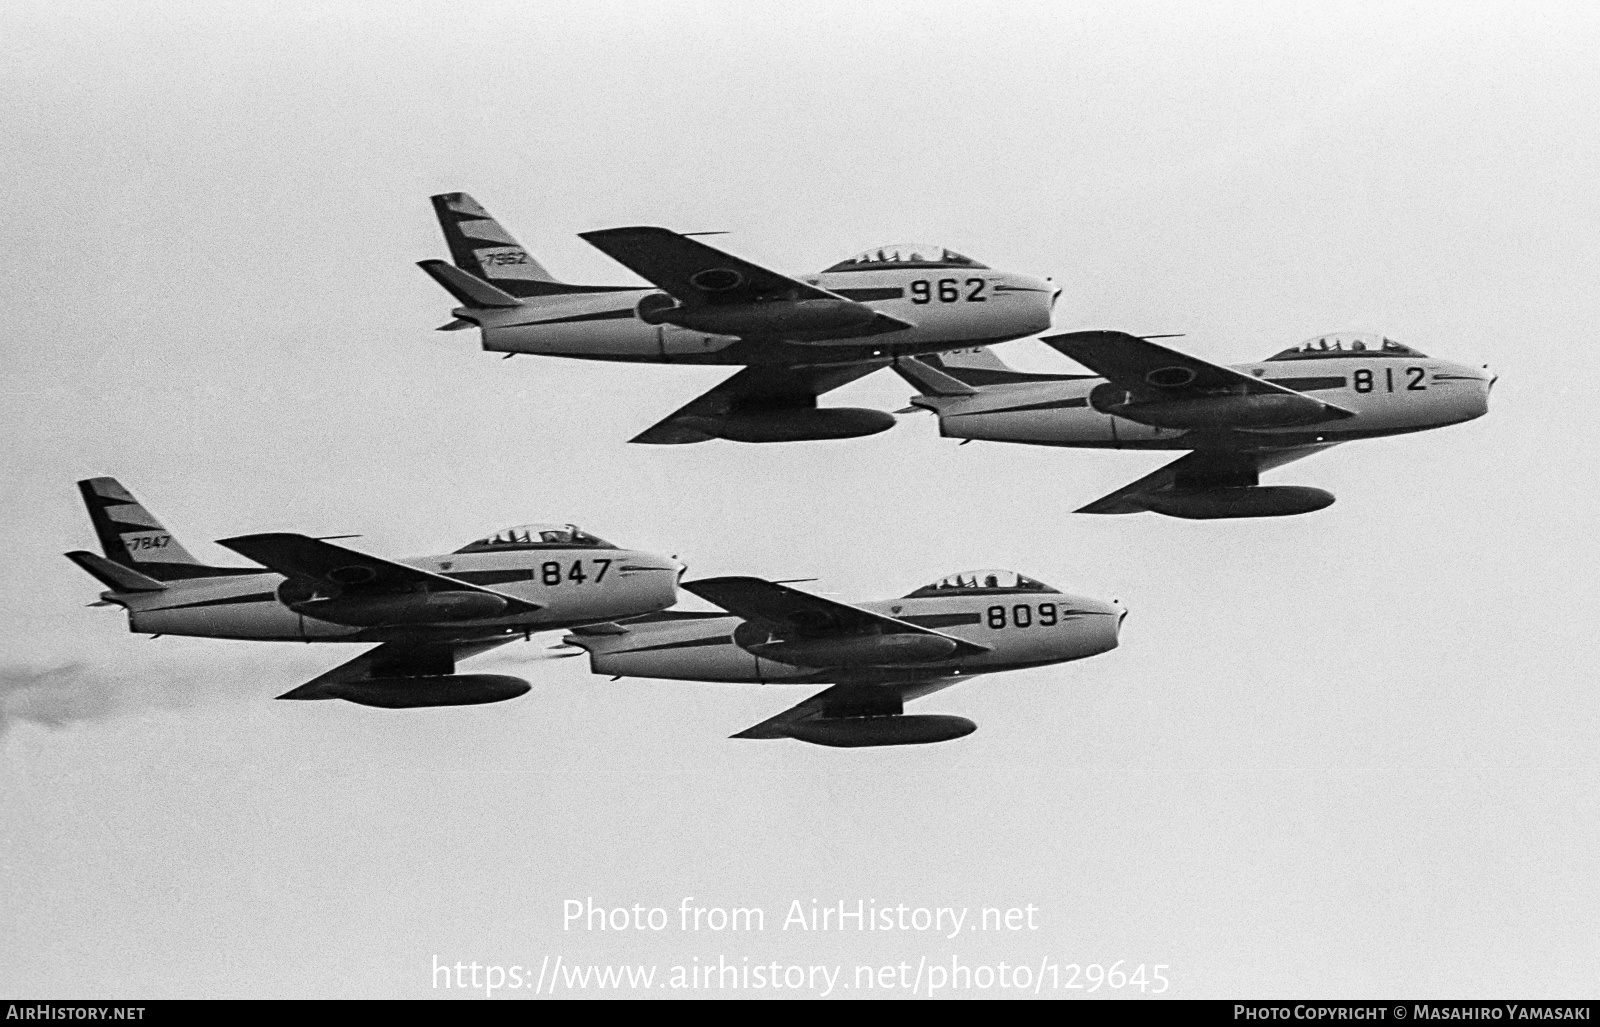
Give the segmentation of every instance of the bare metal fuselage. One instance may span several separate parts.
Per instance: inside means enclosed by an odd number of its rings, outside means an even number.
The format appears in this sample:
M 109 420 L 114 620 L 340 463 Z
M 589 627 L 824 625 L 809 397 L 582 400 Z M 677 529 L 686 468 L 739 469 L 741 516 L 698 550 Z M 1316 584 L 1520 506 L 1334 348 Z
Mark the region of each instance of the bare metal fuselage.
M 127 607 L 131 632 L 183 635 L 230 639 L 323 642 L 445 641 L 566 628 L 574 625 L 632 617 L 666 608 L 675 601 L 679 564 L 655 554 L 617 549 L 562 548 L 508 553 L 459 553 L 402 560 L 406 565 L 471 582 L 542 607 L 534 613 L 427 624 L 357 627 L 321 620 L 295 612 L 277 598 L 285 577 L 269 571 L 171 581 L 162 592 L 102 594 L 104 599 Z
M 804 282 L 839 294 L 915 326 L 863 337 L 793 341 L 774 339 L 749 340 L 666 324 L 651 324 L 637 316 L 641 299 L 662 295 L 656 289 L 558 294 L 525 300 L 521 306 L 502 309 L 460 308 L 455 315 L 481 325 L 483 349 L 494 352 L 537 354 L 612 361 L 738 365 L 809 365 L 847 363 L 1006 341 L 1048 330 L 1055 286 L 1040 278 L 989 269 L 930 268 L 840 271 L 804 277 Z
M 938 412 L 941 434 L 947 437 L 1069 447 L 1188 450 L 1220 445 L 1238 449 L 1282 449 L 1421 431 L 1475 419 L 1486 414 L 1493 376 L 1486 370 L 1430 358 L 1353 353 L 1324 359 L 1270 361 L 1232 366 L 1235 370 L 1279 384 L 1353 412 L 1356 416 L 1292 426 L 1188 429 L 1161 428 L 1096 409 L 1089 395 L 1107 380 L 1098 377 L 989 385 L 970 396 L 920 396 L 913 403 Z
M 900 665 L 854 669 L 844 674 L 837 668 L 793 665 L 757 656 L 744 646 L 760 645 L 767 635 L 736 616 L 686 617 L 630 624 L 622 635 L 570 635 L 566 640 L 589 651 L 592 671 L 599 674 L 715 682 L 812 684 L 875 678 L 894 681 L 977 675 L 1081 659 L 1115 649 L 1124 609 L 1098 600 L 1059 593 L 1011 593 L 1003 594 L 910 598 L 857 604 L 861 609 L 911 622 L 989 648 L 988 652 Z

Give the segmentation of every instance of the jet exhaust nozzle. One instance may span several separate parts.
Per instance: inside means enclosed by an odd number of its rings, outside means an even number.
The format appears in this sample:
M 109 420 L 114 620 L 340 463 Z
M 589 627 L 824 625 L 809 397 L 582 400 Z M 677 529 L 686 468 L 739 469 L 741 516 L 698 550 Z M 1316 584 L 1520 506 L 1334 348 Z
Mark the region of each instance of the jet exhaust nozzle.
M 909 715 L 806 720 L 785 726 L 784 731 L 788 736 L 808 743 L 836 747 L 858 747 L 927 744 L 951 740 L 966 736 L 976 730 L 976 723 L 965 718 L 949 715 L 917 714 Z
M 1186 519 L 1248 518 L 1295 515 L 1323 509 L 1335 502 L 1335 495 L 1324 490 L 1305 486 L 1240 486 L 1191 491 L 1157 493 L 1141 498 L 1144 505 L 1153 512 Z

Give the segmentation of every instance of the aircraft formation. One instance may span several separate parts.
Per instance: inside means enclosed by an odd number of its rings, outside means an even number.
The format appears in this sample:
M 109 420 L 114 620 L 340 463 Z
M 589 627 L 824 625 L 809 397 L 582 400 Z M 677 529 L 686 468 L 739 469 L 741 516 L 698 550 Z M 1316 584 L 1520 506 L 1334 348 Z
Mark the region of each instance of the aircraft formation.
M 636 434 L 632 443 L 677 445 L 719 440 L 759 443 L 846 439 L 883 432 L 897 423 L 889 411 L 818 406 L 824 393 L 888 367 L 917 390 L 908 409 L 933 411 L 943 437 L 1071 448 L 1177 450 L 1186 455 L 1077 510 L 1095 515 L 1149 512 L 1194 520 L 1308 514 L 1335 502 L 1322 488 L 1261 484 L 1260 474 L 1344 442 L 1426 430 L 1483 417 L 1495 377 L 1487 370 L 1430 357 L 1381 335 L 1329 333 L 1256 362 L 1224 367 L 1143 337 L 1106 329 L 1044 336 L 1043 342 L 1093 373 L 1045 374 L 1013 370 L 987 347 L 1047 332 L 1060 290 L 1051 279 L 991 268 L 946 247 L 916 244 L 876 247 L 810 275 L 784 276 L 665 227 L 623 227 L 580 235 L 650 286 L 575 285 L 555 279 L 470 195 L 452 192 L 431 198 L 451 257 L 418 265 L 457 301 L 445 331 L 477 328 L 484 351 L 599 360 L 739 366 L 736 374 Z M 619 547 L 570 523 L 519 524 L 442 554 L 390 560 L 299 533 L 265 533 L 218 540 L 255 566 L 204 566 L 114 477 L 78 482 L 104 556 L 79 549 L 65 554 L 106 588 L 97 604 L 124 608 L 131 632 L 267 641 L 368 643 L 369 650 L 277 698 L 346 701 L 382 709 L 466 705 L 512 700 L 531 689 L 524 678 L 457 672 L 457 663 L 537 632 L 562 631 L 565 654 L 586 654 L 596 675 L 827 687 L 734 738 L 787 738 L 837 747 L 919 744 L 960 738 L 976 729 L 965 717 L 905 713 L 905 703 L 976 676 L 1085 659 L 1117 648 L 1125 607 L 1059 591 L 1028 576 L 1002 569 L 957 573 L 898 597 L 850 604 L 751 576 L 687 580 L 676 557 Z M 675 610 L 681 589 L 724 612 Z

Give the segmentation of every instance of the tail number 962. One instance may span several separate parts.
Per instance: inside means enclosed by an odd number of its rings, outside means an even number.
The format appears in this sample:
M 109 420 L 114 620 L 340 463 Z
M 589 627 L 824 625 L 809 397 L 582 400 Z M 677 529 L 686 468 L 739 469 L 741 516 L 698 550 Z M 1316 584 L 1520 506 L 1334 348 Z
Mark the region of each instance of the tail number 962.
M 988 297 L 983 294 L 987 284 L 985 279 L 973 277 L 963 281 L 953 278 L 940 279 L 935 282 L 924 279 L 912 281 L 910 285 L 911 301 L 915 304 L 928 304 L 936 298 L 940 303 L 953 303 L 958 301 L 977 302 L 986 302 Z
M 1054 603 L 1040 603 L 1037 607 L 1037 619 L 1035 619 L 1035 609 L 1027 604 L 1018 604 L 1008 608 L 1002 605 L 990 606 L 987 610 L 986 623 L 989 628 L 997 630 L 1006 628 L 1008 624 L 1008 615 L 1010 625 L 1017 628 L 1026 628 L 1036 624 L 1047 627 L 1057 625 L 1059 618 L 1058 606 Z

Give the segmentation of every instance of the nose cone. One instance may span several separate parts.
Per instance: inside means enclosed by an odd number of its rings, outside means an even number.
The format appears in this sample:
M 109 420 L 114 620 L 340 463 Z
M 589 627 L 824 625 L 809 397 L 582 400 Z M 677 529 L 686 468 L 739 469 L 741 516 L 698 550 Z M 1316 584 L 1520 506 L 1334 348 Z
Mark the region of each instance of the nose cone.
M 1477 411 L 1476 416 L 1484 416 L 1488 411 L 1489 401 L 1493 386 L 1497 382 L 1498 376 L 1485 363 L 1479 371 L 1479 386 L 1477 400 Z
M 1073 601 L 1071 608 L 1079 613 L 1078 623 L 1082 625 L 1084 649 L 1081 655 L 1085 657 L 1108 652 L 1118 647 L 1121 626 L 1128 610 L 1119 603 L 1082 598 Z
M 1026 308 L 1030 328 L 1034 331 L 1046 331 L 1052 326 L 1052 310 L 1062 290 L 1050 279 L 1027 276 L 1017 276 L 1009 290 L 1014 297 L 1020 295 L 1027 298 Z
M 1106 651 L 1117 647 L 1120 643 L 1120 629 L 1129 611 L 1119 603 L 1114 601 L 1110 604 L 1106 604 L 1109 616 L 1110 626 L 1110 642 Z
M 1438 365 L 1428 383 L 1429 409 L 1437 413 L 1437 425 L 1457 424 L 1487 415 L 1491 390 L 1498 378 L 1486 364 L 1479 367 L 1452 363 Z

